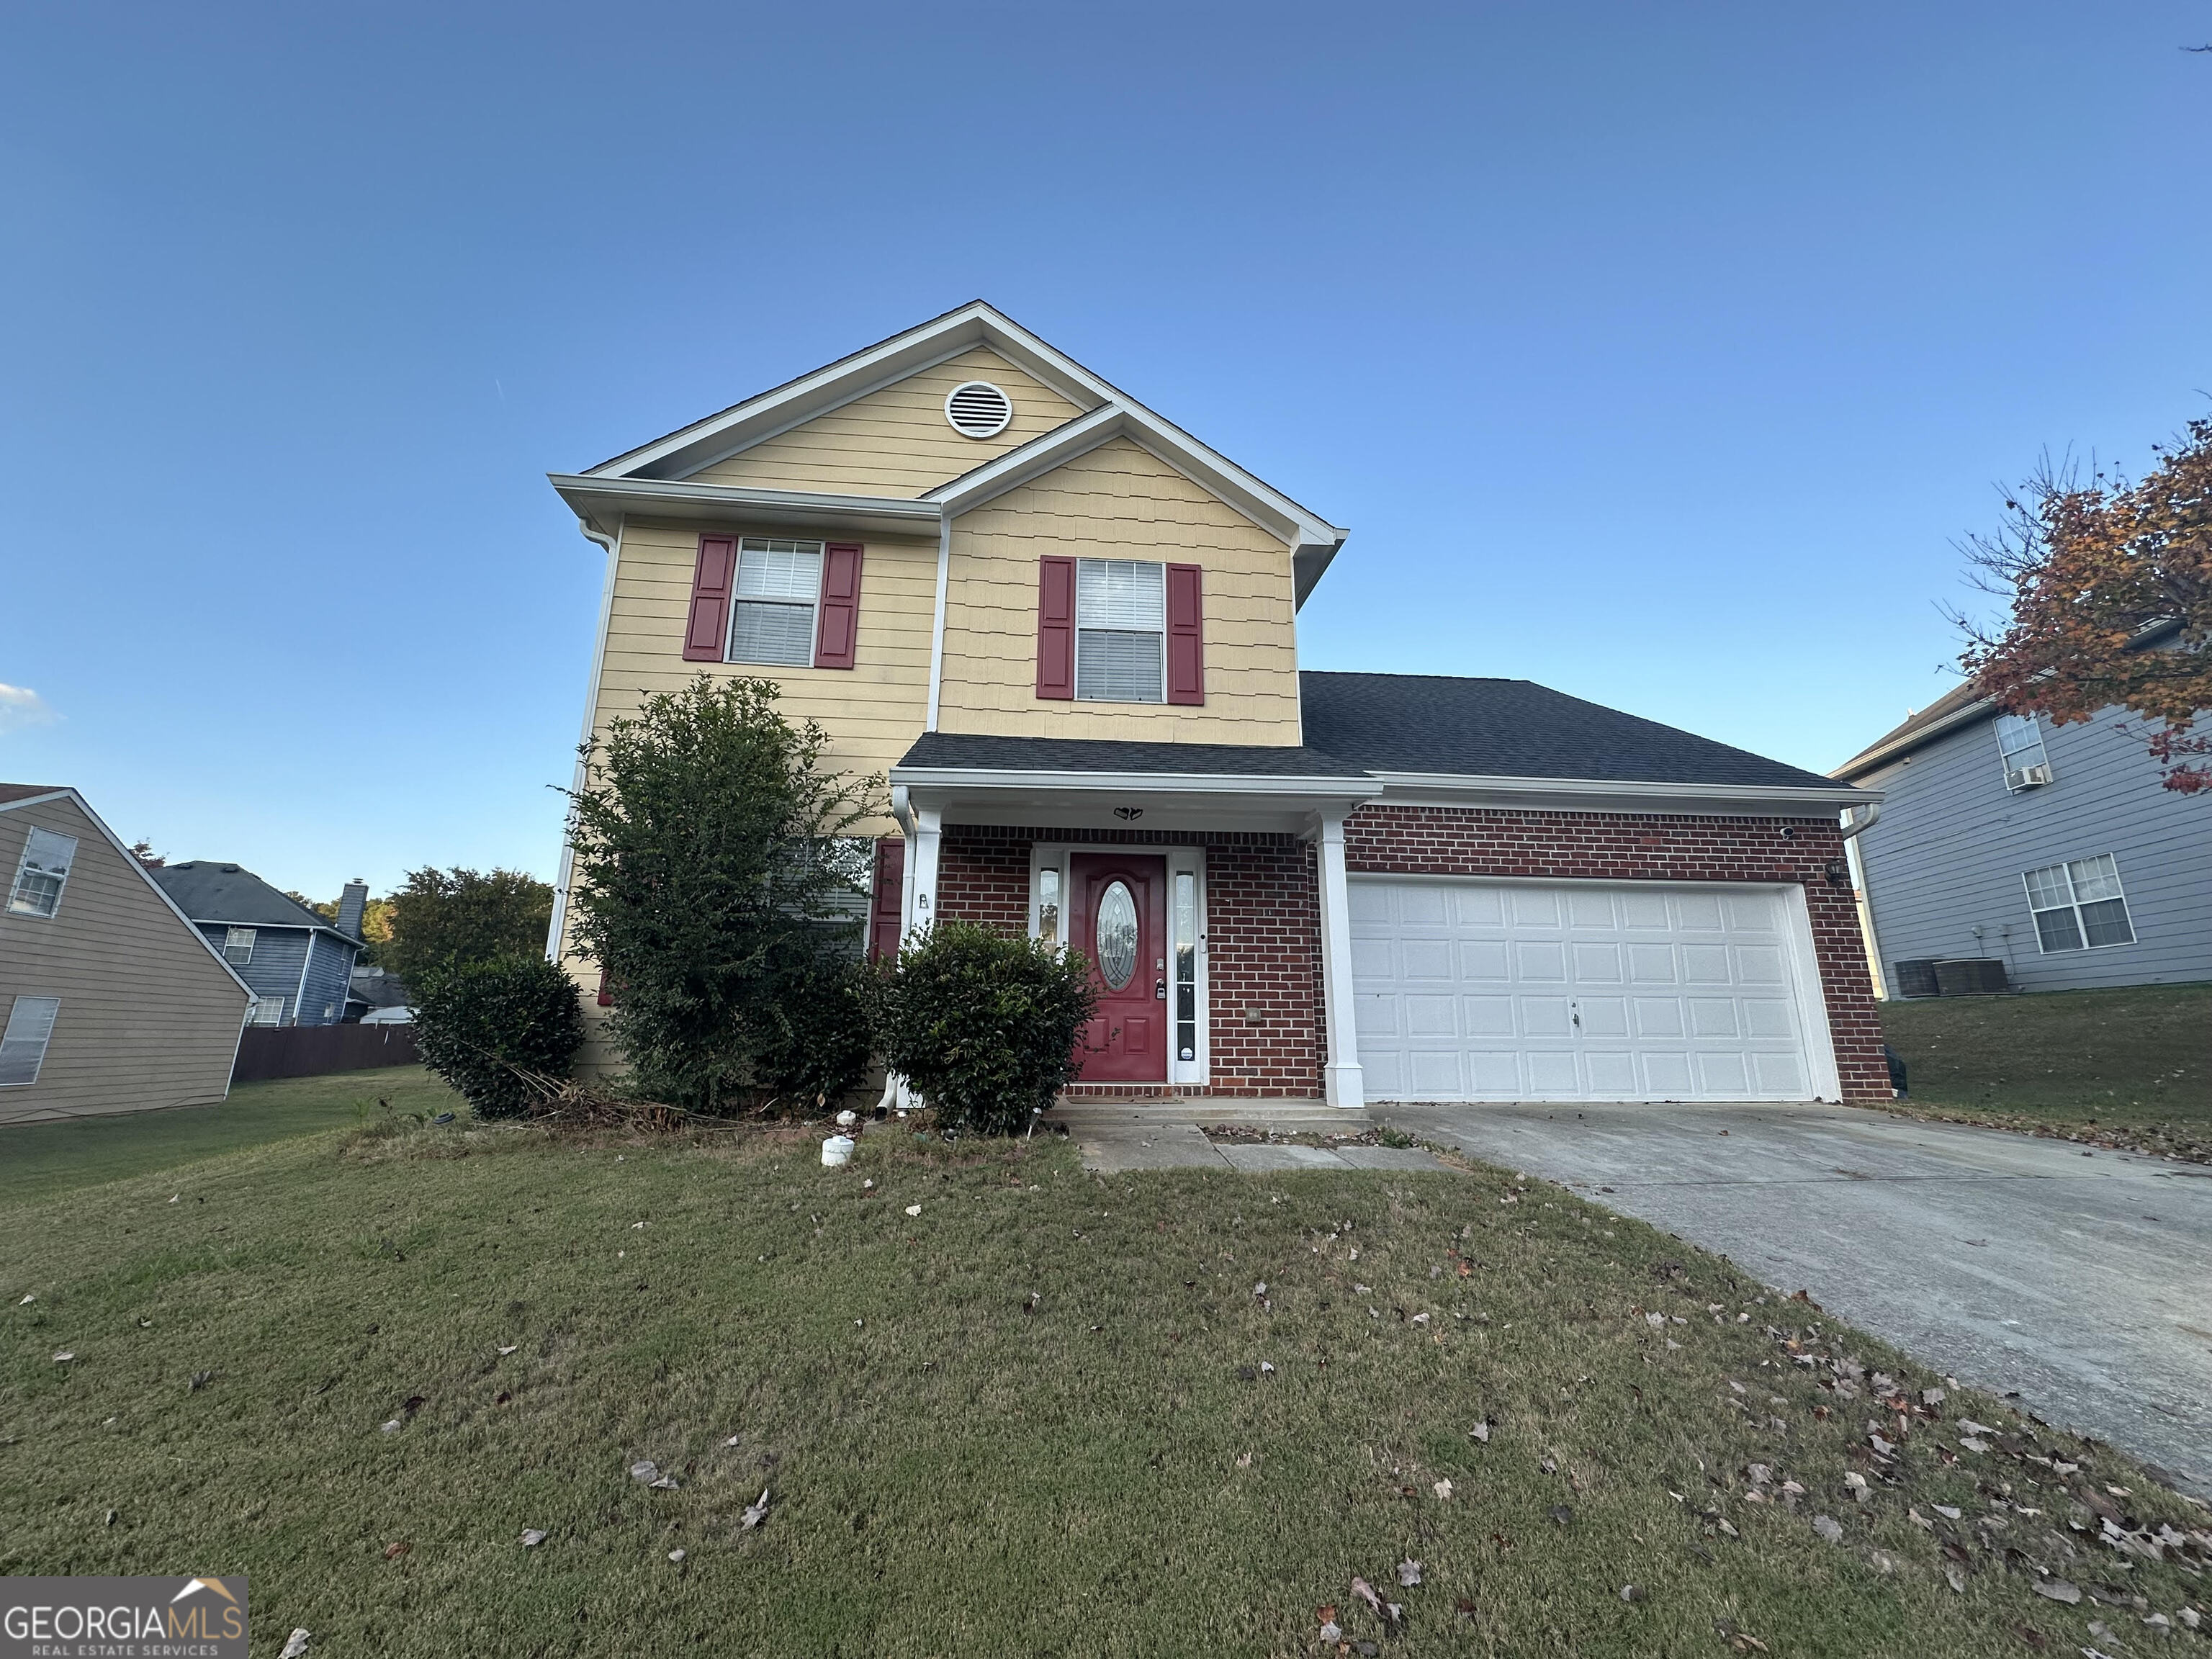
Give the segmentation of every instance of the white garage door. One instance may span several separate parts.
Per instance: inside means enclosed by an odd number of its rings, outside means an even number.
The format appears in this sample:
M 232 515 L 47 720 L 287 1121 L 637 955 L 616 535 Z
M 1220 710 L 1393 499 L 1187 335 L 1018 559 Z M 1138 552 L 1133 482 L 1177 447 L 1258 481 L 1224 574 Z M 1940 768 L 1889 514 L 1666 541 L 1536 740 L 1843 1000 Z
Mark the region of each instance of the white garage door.
M 1785 898 L 1776 890 L 1638 884 L 1424 882 L 1354 878 L 1349 890 L 1360 1060 L 1370 1100 L 1802 1100 L 1814 1097 L 1815 1073 L 1805 1012 L 1821 1005 L 1802 993 Z

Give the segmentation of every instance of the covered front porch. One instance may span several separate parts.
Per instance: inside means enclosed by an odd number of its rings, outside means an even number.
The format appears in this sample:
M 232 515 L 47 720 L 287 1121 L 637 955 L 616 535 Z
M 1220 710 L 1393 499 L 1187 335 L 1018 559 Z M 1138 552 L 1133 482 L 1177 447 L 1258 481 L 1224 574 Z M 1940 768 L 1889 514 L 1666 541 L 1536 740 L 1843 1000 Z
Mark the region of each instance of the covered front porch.
M 929 733 L 890 774 L 894 811 L 903 836 L 897 895 L 897 933 L 963 919 L 1082 951 L 1097 968 L 1099 1016 L 1085 1039 L 1091 1055 L 1069 1099 L 1169 1102 L 1209 1098 L 1326 1103 L 1326 1109 L 1361 1109 L 1365 1096 L 1355 1048 L 1343 823 L 1374 785 L 1308 750 L 958 736 Z

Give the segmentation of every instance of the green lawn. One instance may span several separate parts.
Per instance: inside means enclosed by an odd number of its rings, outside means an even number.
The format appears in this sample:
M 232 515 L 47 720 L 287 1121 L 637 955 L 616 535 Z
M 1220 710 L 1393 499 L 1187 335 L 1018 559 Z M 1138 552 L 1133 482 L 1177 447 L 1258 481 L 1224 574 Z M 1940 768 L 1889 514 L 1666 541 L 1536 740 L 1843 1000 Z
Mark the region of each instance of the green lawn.
M 1939 1378 L 1659 1233 L 1501 1174 L 1085 1175 L 1065 1142 L 948 1149 L 892 1127 L 867 1134 L 852 1167 L 823 1170 L 812 1139 L 574 1146 L 519 1130 L 424 1129 L 296 1139 L 0 1212 L 0 1573 L 247 1572 L 262 1654 L 298 1625 L 335 1655 L 1304 1655 L 1319 1652 L 1320 1607 L 1334 1606 L 1348 1639 L 1399 1654 L 2008 1655 L 2078 1651 L 2109 1619 L 2134 1653 L 2144 1627 L 2104 1593 L 2174 1616 L 2203 1581 L 2094 1542 L 2097 1511 L 2190 1529 L 2205 1518 L 2111 1453 L 2032 1425 L 1999 1401 L 1953 1389 L 1934 1419 L 1914 1405 Z M 2037 1563 L 2091 1593 L 2070 1607 L 2031 1593 Z M 1352 1592 L 1355 1574 L 1406 1611 L 1392 1632 Z M 628 1473 L 642 1458 L 680 1483 L 655 1491 Z M 765 1487 L 766 1524 L 739 1523 Z M 1997 1431 L 1975 1450 L 1964 1418 Z
M 378 1114 L 380 1099 L 397 1112 L 434 1113 L 462 1109 L 462 1102 L 421 1066 L 411 1066 L 237 1085 L 219 1106 L 0 1127 L 0 1204 L 176 1166 L 252 1146 L 358 1123 Z
M 1900 1109 L 2047 1133 L 2075 1133 L 2175 1155 L 2212 1160 L 2212 983 L 1984 998 L 1894 1001 L 1881 1005 L 1885 1036 L 1909 1065 L 1911 1097 Z

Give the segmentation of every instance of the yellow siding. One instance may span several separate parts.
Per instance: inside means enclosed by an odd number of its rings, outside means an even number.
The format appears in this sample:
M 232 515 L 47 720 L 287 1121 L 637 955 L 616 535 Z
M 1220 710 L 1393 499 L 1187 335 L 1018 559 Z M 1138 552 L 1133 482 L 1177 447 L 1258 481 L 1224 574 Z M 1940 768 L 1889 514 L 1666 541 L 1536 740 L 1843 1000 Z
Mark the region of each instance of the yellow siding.
M 1072 419 L 1080 411 L 1054 391 L 985 348 L 979 348 L 860 398 L 690 476 L 695 483 L 902 497 L 918 496 Z M 1004 390 L 1014 404 L 1014 417 L 1006 431 L 991 440 L 972 441 L 954 430 L 945 418 L 943 403 L 952 388 L 969 380 L 986 380 Z
M 1116 439 L 955 520 L 939 726 L 956 732 L 1292 746 L 1300 741 L 1292 571 L 1287 547 L 1132 441 Z M 1038 559 L 1048 555 L 1197 562 L 1203 568 L 1206 702 L 1200 707 L 1038 701 L 1035 696 Z
M 17 995 L 59 998 L 60 1007 L 39 1079 L 33 1085 L 0 1087 L 0 1124 L 45 1117 L 106 1114 L 220 1102 L 225 1098 L 248 994 L 74 802 L 64 799 L 0 812 L 0 880 L 11 884 L 31 828 L 77 837 L 77 848 L 58 913 L 51 919 L 9 913 L 0 894 L 0 1026 Z

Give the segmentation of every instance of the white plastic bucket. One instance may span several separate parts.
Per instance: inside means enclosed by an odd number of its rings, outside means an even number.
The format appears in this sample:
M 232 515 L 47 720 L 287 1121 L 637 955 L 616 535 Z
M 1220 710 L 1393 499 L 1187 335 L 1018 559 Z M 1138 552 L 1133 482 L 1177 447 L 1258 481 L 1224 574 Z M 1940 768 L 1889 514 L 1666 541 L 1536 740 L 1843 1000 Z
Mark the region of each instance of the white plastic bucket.
M 824 1167 L 837 1167 L 846 1164 L 849 1160 L 856 1146 L 854 1139 L 843 1134 L 836 1134 L 824 1139 L 822 1151 L 822 1163 Z

